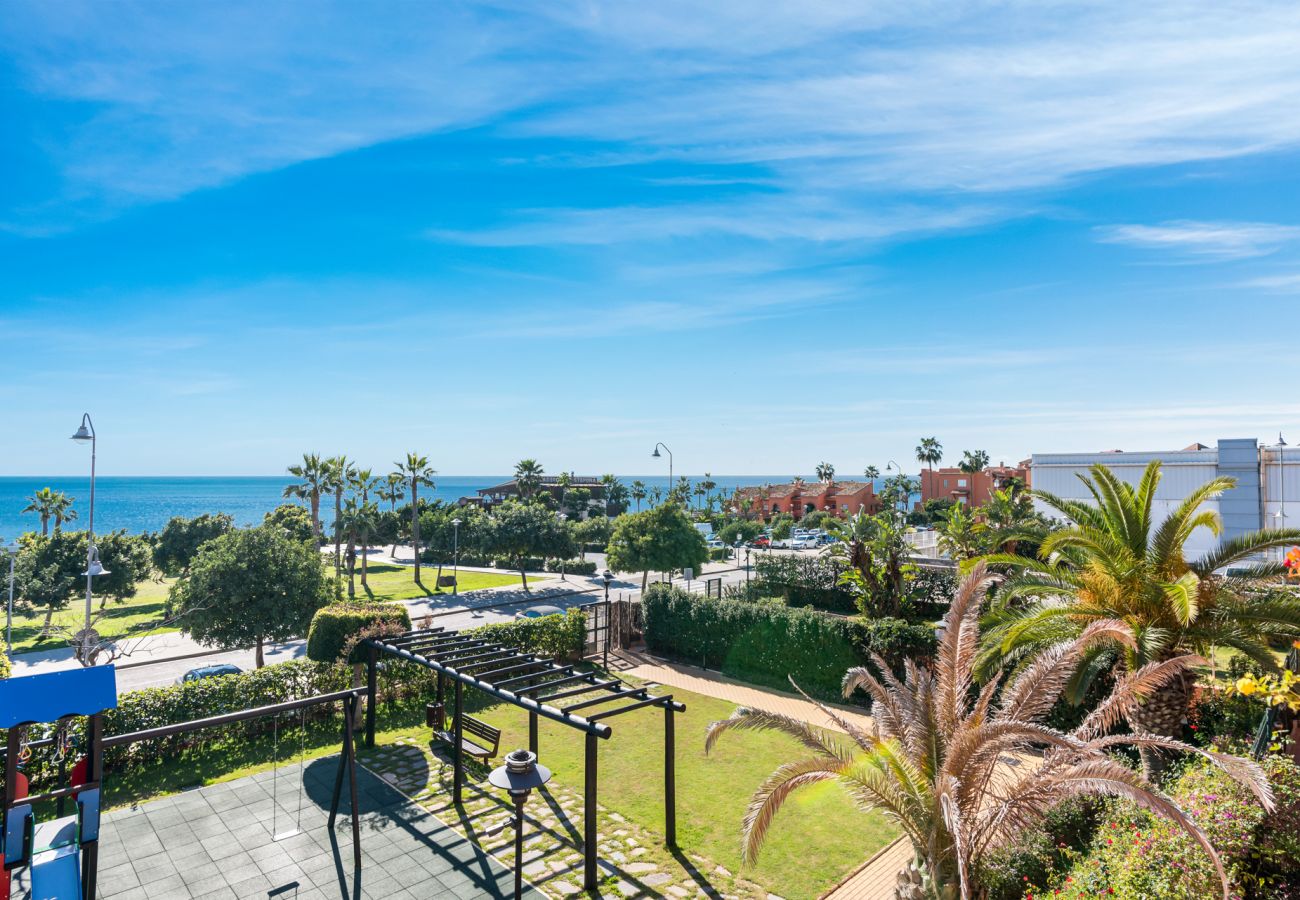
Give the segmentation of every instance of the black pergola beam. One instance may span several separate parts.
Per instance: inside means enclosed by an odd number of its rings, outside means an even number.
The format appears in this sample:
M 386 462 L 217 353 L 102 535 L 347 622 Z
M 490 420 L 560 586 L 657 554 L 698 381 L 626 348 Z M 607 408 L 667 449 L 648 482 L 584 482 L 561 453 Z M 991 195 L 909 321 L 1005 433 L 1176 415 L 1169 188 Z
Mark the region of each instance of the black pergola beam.
M 585 700 L 561 707 L 567 712 L 598 705 L 613 700 L 626 697 L 640 699 L 646 699 L 649 693 L 644 689 L 633 689 L 631 690 L 612 690 L 601 696 Z
M 419 640 L 426 637 L 441 635 L 458 635 L 460 632 L 448 632 L 443 626 L 437 626 L 431 628 L 412 631 L 391 638 L 391 642 L 395 645 L 405 645 Z
M 616 680 L 602 682 L 598 681 L 591 682 L 584 686 L 579 687 L 538 698 L 543 702 L 548 702 L 571 696 L 575 696 L 595 690 L 603 689 L 607 690 L 612 686 L 620 684 L 620 682 Z
M 496 683 L 497 688 L 502 688 L 512 684 L 529 680 L 544 675 L 561 674 L 571 674 L 573 669 L 573 665 L 567 665 L 561 669 L 550 669 L 545 672 L 528 675 L 523 675 L 497 682 Z M 537 685 L 538 689 L 543 685 Z
M 447 641 L 434 645 L 426 645 L 418 644 L 405 648 L 411 652 L 426 656 L 444 656 L 487 647 L 500 647 L 500 644 L 480 639 L 461 639 L 463 640 Z
M 479 647 L 464 649 L 444 654 L 432 654 L 425 657 L 442 665 L 461 667 L 471 664 L 477 660 L 495 656 L 499 657 L 503 654 L 513 654 L 517 652 L 500 646 L 493 647 Z
M 486 680 L 494 676 L 536 667 L 540 665 L 545 666 L 546 662 L 535 659 L 526 659 L 506 667 L 491 670 L 487 672 L 478 673 L 478 676 Z M 493 682 L 499 687 L 499 683 Z M 534 676 L 540 673 L 534 673 Z
M 578 673 L 556 680 L 532 685 L 520 690 L 519 693 L 523 695 L 527 695 L 550 688 L 556 687 L 580 681 L 585 681 L 589 683 L 595 676 L 591 673 Z M 537 677 L 548 673 L 538 673 Z
M 598 712 L 587 717 L 590 722 L 611 717 L 653 705 L 661 705 L 671 709 L 671 697 L 651 697 L 614 709 Z

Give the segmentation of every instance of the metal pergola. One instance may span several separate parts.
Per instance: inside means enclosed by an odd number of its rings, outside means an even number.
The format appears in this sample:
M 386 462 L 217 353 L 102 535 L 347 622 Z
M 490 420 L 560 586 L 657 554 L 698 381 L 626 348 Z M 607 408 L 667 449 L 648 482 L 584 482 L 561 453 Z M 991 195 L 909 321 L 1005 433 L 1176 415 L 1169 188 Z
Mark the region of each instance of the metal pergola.
M 669 696 L 660 696 L 598 671 L 581 671 L 578 663 L 562 663 L 466 633 L 436 627 L 406 632 L 399 636 L 368 639 L 368 696 L 365 733 L 366 747 L 374 746 L 378 662 L 382 654 L 424 666 L 437 674 L 437 701 L 444 704 L 448 680 L 454 684 L 453 729 L 453 800 L 460 806 L 465 778 L 462 745 L 463 693 L 466 685 L 529 712 L 529 750 L 538 753 L 538 718 L 550 718 L 585 734 L 584 815 L 584 887 L 594 889 L 597 883 L 597 739 L 608 739 L 613 732 L 604 720 L 653 705 L 664 709 L 665 838 L 669 847 L 675 847 L 675 713 L 685 712 L 685 705 Z

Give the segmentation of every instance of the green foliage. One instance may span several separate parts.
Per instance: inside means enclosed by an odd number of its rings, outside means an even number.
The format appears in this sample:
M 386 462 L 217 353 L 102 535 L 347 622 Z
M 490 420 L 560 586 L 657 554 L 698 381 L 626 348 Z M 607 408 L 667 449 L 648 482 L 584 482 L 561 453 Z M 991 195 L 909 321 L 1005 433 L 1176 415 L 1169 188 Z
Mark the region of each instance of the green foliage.
M 310 513 L 306 508 L 293 504 L 281 504 L 265 515 L 263 525 L 279 529 L 292 539 L 307 542 L 313 542 L 315 537 Z
M 760 535 L 763 530 L 762 525 L 756 521 L 743 519 L 729 522 L 719 528 L 716 534 L 719 540 L 730 547 L 735 545 L 738 540 L 747 543 Z
M 811 610 L 789 609 L 777 603 L 755 603 L 705 598 L 668 585 L 656 584 L 647 589 L 642 603 L 647 648 L 652 652 L 721 671 L 763 685 L 789 690 L 790 675 L 810 694 L 830 699 L 837 698 L 844 671 L 863 662 L 854 648 L 848 620 L 827 616 Z
M 759 556 L 754 568 L 754 578 L 759 590 L 767 596 L 782 597 L 789 606 L 806 606 L 846 614 L 857 612 L 856 595 L 840 581 L 846 563 L 841 558 L 765 554 Z
M 180 576 L 188 569 L 200 546 L 208 540 L 233 530 L 233 518 L 226 513 L 205 514 L 189 519 L 177 516 L 170 519 L 159 534 L 153 550 L 153 564 L 167 576 Z M 302 507 L 282 506 L 300 513 L 310 539 L 311 533 L 310 517 Z M 278 510 L 267 514 L 267 521 L 277 514 Z
M 410 629 L 411 621 L 406 608 L 399 604 L 334 604 L 317 610 L 311 621 L 307 638 L 306 652 L 309 659 L 323 663 L 334 663 L 342 661 L 343 653 L 348 652 L 347 662 L 356 663 L 365 661 L 365 655 L 355 647 L 362 637 L 376 637 L 382 634 L 399 634 Z
M 277 529 L 263 527 L 233 531 L 203 544 L 187 576 L 173 586 L 170 599 L 179 611 L 182 630 L 202 643 L 226 649 L 239 649 L 255 644 L 259 653 L 265 640 L 284 641 L 305 633 L 315 612 L 330 600 L 331 592 L 319 551 L 310 545 L 290 539 Z
M 920 508 L 909 511 L 906 516 L 907 523 L 914 526 L 935 524 L 942 520 L 954 506 L 958 505 L 955 501 L 949 498 L 933 498 L 924 501 Z
M 793 529 L 794 523 L 793 517 L 787 513 L 781 513 L 770 522 L 771 535 L 774 540 L 781 540 L 788 539 Z
M 573 536 L 580 545 L 580 550 L 599 552 L 604 552 L 614 529 L 616 520 L 603 516 L 595 516 L 573 524 L 571 528 Z
M 1027 881 L 1042 884 L 1059 877 L 1073 858 L 1090 844 L 1096 831 L 1103 806 L 1095 798 L 1079 797 L 1065 800 L 1049 812 L 1040 827 L 1026 830 L 1015 843 L 998 848 L 986 855 L 980 865 L 977 880 L 987 894 L 987 900 L 1021 900 Z
M 489 624 L 473 629 L 467 633 L 538 655 L 546 655 L 558 660 L 580 657 L 584 648 L 586 631 L 585 613 L 579 609 L 569 609 L 565 613 Z
M 32 534 L 24 536 L 15 564 L 15 594 L 17 602 L 25 608 L 35 608 L 48 616 L 66 607 L 72 598 L 83 595 L 86 583 L 87 532 L 55 531 L 48 538 Z M 120 531 L 96 535 L 100 561 L 108 573 L 94 577 L 93 589 L 101 610 L 107 601 L 119 603 L 135 595 L 138 583 L 151 573 L 151 550 L 146 539 Z
M 8 656 L 4 651 L 0 651 L 0 681 L 11 677 L 12 671 L 12 667 L 11 662 Z
M 732 559 L 735 554 L 735 550 L 725 546 L 723 547 L 713 547 L 708 549 L 708 553 L 709 561 L 727 561 Z
M 909 592 L 909 586 L 917 567 L 911 563 L 910 551 L 903 538 L 904 530 L 897 516 L 890 510 L 874 515 L 854 514 L 832 526 L 832 533 L 840 540 L 831 547 L 831 555 L 846 562 L 840 577 L 845 587 L 855 594 L 859 610 L 867 616 L 889 615 L 898 616 L 905 613 Z
M 839 518 L 836 514 L 830 511 L 822 509 L 816 509 L 801 518 L 799 523 L 801 528 L 821 530 L 825 529 L 829 523 Z
M 620 518 L 608 544 L 607 557 L 611 569 L 622 572 L 643 572 L 643 581 L 649 571 L 670 572 L 677 569 L 690 568 L 700 571 L 708 558 L 706 540 L 677 503 L 666 503 L 640 513 L 634 513 Z
M 934 628 L 928 624 L 907 622 L 901 619 L 888 617 L 856 618 L 849 621 L 849 634 L 860 657 L 865 661 L 870 660 L 873 654 L 879 654 L 896 673 L 902 671 L 905 660 L 910 659 L 920 662 L 930 661 L 937 649 L 937 640 Z
M 569 557 L 575 550 L 571 535 L 554 513 L 539 504 L 531 503 L 507 502 L 486 519 L 478 545 L 483 552 L 508 560 L 511 566 L 519 571 L 526 590 L 525 561 L 531 557 Z
M 567 574 L 592 576 L 596 574 L 597 568 L 595 561 L 574 559 L 563 560 L 557 559 L 549 559 L 545 563 L 546 570 L 553 573 L 563 572 Z

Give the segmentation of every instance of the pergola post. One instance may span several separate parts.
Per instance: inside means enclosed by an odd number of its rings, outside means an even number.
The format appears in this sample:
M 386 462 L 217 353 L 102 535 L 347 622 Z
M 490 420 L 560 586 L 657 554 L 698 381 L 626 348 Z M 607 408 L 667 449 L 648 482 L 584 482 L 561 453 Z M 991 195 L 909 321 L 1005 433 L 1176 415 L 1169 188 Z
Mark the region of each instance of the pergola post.
M 463 717 L 463 682 L 457 680 L 455 685 L 454 700 L 454 715 L 453 736 L 454 740 L 453 755 L 453 798 L 456 805 L 462 805 L 463 801 L 462 792 L 464 781 L 464 777 L 462 737 Z
M 675 710 L 671 704 L 664 704 L 665 721 L 664 729 L 665 749 L 664 771 L 665 777 L 665 833 L 667 846 L 676 847 L 675 782 Z
M 365 746 L 373 749 L 375 742 L 376 715 L 377 697 L 377 667 L 379 651 L 372 643 L 368 648 L 367 667 L 367 695 L 365 733 Z
M 584 855 L 584 888 L 589 891 L 596 891 L 598 879 L 597 852 L 597 736 L 588 732 L 585 737 L 584 833 L 583 849 Z
M 535 711 L 529 711 L 529 749 L 535 756 L 538 752 L 538 746 L 539 742 L 538 735 L 538 717 Z

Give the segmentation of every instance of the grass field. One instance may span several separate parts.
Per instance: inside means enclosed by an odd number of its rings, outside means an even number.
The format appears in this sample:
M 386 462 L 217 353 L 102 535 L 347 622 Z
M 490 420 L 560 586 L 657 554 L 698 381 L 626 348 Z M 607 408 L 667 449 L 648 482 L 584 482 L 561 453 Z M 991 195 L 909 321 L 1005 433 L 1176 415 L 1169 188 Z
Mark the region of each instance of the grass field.
M 134 636 L 178 630 L 174 627 L 150 628 L 151 624 L 162 621 L 167 593 L 174 579 L 150 580 L 139 583 L 136 596 L 120 604 L 109 602 L 103 616 L 97 620 L 96 628 L 104 638 L 114 638 L 128 634 Z M 58 648 L 67 645 L 67 636 L 57 633 L 41 638 L 40 633 L 44 620 L 44 612 L 28 615 L 20 614 L 16 611 L 14 616 L 13 637 L 15 653 Z M 68 608 L 55 613 L 51 624 L 69 629 L 69 634 L 79 630 L 84 620 L 84 599 L 72 601 Z M 98 610 L 98 599 L 94 605 Z
M 423 586 L 415 584 L 413 567 L 385 564 L 369 563 L 368 584 L 370 596 L 377 601 L 387 601 L 413 599 L 428 596 L 441 596 L 451 593 L 450 589 L 436 590 L 437 576 L 437 566 L 422 566 L 422 576 Z M 460 593 L 485 588 L 497 587 L 519 583 L 518 575 L 475 572 L 461 570 L 458 577 Z M 362 596 L 363 591 L 360 583 L 360 571 L 359 566 L 356 575 L 358 596 Z M 444 575 L 451 574 L 451 567 L 444 567 Z

